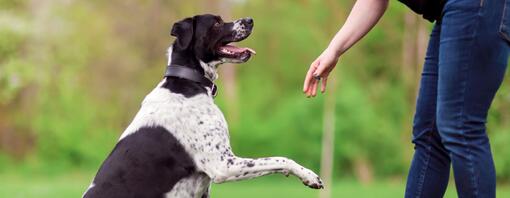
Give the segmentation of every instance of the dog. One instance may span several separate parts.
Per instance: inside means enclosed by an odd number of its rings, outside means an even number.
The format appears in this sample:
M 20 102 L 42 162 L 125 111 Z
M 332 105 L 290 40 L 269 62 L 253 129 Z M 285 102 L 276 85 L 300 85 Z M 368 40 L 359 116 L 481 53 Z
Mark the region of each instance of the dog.
M 168 50 L 168 67 L 163 79 L 152 92 L 145 97 L 139 111 L 132 122 L 123 133 L 113 150 L 102 164 L 88 189 L 82 196 L 86 198 L 151 198 L 155 197 L 208 198 L 211 184 L 248 179 L 274 173 L 291 174 L 296 176 L 306 185 L 315 189 L 324 188 L 321 179 L 312 171 L 287 158 L 281 157 L 272 157 L 253 159 L 235 156 L 231 149 L 227 124 L 221 111 L 214 103 L 216 88 L 213 82 L 217 79 L 217 66 L 223 63 L 245 63 L 255 53 L 252 49 L 237 47 L 229 43 L 242 41 L 251 34 L 254 24 L 252 18 L 244 18 L 231 22 L 225 22 L 218 16 L 206 14 L 183 19 L 172 26 L 171 35 L 177 38 Z

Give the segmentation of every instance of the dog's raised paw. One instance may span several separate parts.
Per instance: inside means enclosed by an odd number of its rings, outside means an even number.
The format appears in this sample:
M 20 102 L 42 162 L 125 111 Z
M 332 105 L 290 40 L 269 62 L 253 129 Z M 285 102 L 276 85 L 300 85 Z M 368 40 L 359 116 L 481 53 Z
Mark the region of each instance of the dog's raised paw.
M 324 187 L 322 181 L 319 177 L 316 177 L 315 181 L 311 181 L 307 180 L 303 181 L 303 184 L 313 189 L 323 189 Z
M 304 185 L 305 185 L 313 189 L 322 189 L 324 188 L 323 183 L 319 176 L 318 176 L 312 171 L 307 169 L 303 169 L 300 177 Z

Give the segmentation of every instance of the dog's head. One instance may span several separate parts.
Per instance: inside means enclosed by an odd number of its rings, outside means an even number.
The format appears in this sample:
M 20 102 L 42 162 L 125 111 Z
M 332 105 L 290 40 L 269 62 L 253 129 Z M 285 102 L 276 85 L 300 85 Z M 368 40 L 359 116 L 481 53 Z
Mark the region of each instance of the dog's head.
M 225 22 L 218 16 L 207 14 L 205 15 L 199 15 L 184 19 L 174 24 L 171 31 L 171 35 L 176 37 L 174 44 L 172 49 L 174 53 L 178 52 L 182 55 L 189 56 L 202 64 L 202 68 L 206 65 L 214 68 L 204 68 L 205 72 L 209 69 L 214 69 L 218 65 L 225 62 L 234 63 L 242 63 L 248 61 L 254 52 L 251 48 L 237 47 L 229 43 L 242 41 L 250 35 L 254 24 L 252 18 L 244 18 L 231 22 Z

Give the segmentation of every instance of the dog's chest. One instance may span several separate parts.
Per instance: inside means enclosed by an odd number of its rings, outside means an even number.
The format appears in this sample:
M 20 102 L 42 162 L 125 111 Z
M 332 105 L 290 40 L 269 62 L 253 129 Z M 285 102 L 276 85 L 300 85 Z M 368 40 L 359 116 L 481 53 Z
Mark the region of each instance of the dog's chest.
M 143 127 L 158 126 L 163 127 L 171 133 L 182 145 L 186 151 L 195 162 L 197 172 L 190 177 L 184 178 L 175 185 L 170 192 L 167 193 L 167 197 L 200 197 L 201 192 L 205 192 L 209 186 L 210 178 L 202 172 L 203 160 L 209 160 L 210 156 L 221 155 L 221 151 L 230 150 L 229 143 L 228 127 L 222 113 L 216 105 L 211 97 L 204 94 L 197 95 L 193 97 L 187 98 L 180 94 L 171 93 L 168 89 L 161 88 L 162 82 L 145 98 L 139 111 L 132 122 L 124 132 L 120 139 L 122 139 Z
M 219 142 L 228 143 L 228 131 L 226 122 L 222 113 L 214 103 L 212 98 L 204 94 L 199 95 L 189 98 L 184 97 L 180 94 L 175 94 L 166 89 L 162 88 L 158 85 L 144 100 L 141 108 L 132 122 L 124 132 L 121 137 L 121 139 L 135 131 L 140 127 L 153 126 L 161 126 L 167 129 L 171 133 L 185 146 L 187 151 L 193 154 L 196 152 L 204 151 L 206 145 Z

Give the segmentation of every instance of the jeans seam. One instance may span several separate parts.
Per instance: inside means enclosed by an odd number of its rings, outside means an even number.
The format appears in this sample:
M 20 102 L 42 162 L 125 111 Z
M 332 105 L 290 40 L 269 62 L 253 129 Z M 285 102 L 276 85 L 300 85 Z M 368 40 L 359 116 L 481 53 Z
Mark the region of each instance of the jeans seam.
M 466 82 L 463 82 L 463 86 L 464 86 L 462 94 L 463 99 L 462 102 L 462 108 L 460 114 L 460 119 L 457 126 L 460 130 L 460 132 L 462 139 L 464 148 L 465 146 L 466 152 L 469 154 L 467 155 L 469 170 L 471 175 L 470 178 L 472 184 L 474 189 L 473 190 L 475 197 L 478 197 L 478 189 L 477 182 L 474 169 L 473 154 L 471 150 L 468 145 L 470 145 L 469 144 L 465 136 L 465 132 L 462 128 L 463 124 L 465 120 L 464 110 L 465 108 L 465 98 Z
M 416 198 L 420 198 L 423 191 L 423 185 L 425 181 L 426 172 L 427 172 L 429 165 L 431 154 L 431 147 L 429 143 L 427 147 L 427 157 L 425 161 L 425 163 L 421 171 L 420 172 L 420 177 L 418 183 L 416 195 Z M 431 135 L 429 134 L 427 134 L 427 142 L 429 142 L 430 144 L 431 139 Z
M 473 153 L 469 147 L 469 144 L 465 136 L 465 131 L 462 126 L 465 121 L 466 95 L 467 83 L 467 79 L 470 73 L 470 69 L 473 65 L 472 61 L 465 65 L 463 69 L 465 70 L 464 79 L 462 83 L 463 88 L 462 89 L 462 101 L 460 114 L 460 118 L 457 124 L 459 131 L 461 138 L 462 136 L 463 145 L 465 149 L 468 154 L 467 158 L 468 160 L 469 171 L 471 175 L 470 178 L 472 185 L 474 189 L 472 189 L 475 197 L 478 197 L 478 187 L 475 176 L 473 157 Z M 481 8 L 478 15 L 478 19 L 475 25 L 474 38 L 470 41 L 473 46 L 473 44 L 477 38 L 478 31 L 480 23 L 482 19 Z M 470 51 L 471 56 L 473 51 Z
M 473 190 L 475 197 L 478 197 L 478 188 L 475 176 L 474 165 L 473 158 L 473 154 L 468 146 L 469 144 L 465 136 L 465 132 L 462 128 L 465 118 L 464 112 L 465 106 L 465 96 L 466 84 L 467 84 L 464 80 L 463 84 L 463 88 L 462 95 L 463 98 L 461 107 L 462 106 L 460 114 L 460 118 L 458 122 L 457 126 L 460 130 L 460 135 L 462 138 L 462 142 L 465 149 L 468 154 L 467 156 L 469 169 L 468 169 L 471 175 L 470 178 L 472 184 L 474 189 Z
M 507 6 L 507 0 L 504 1 L 502 16 L 501 17 L 499 28 L 499 34 L 504 37 L 507 41 L 510 41 L 510 37 L 504 32 L 504 28 L 506 28 L 505 21 L 506 12 Z

